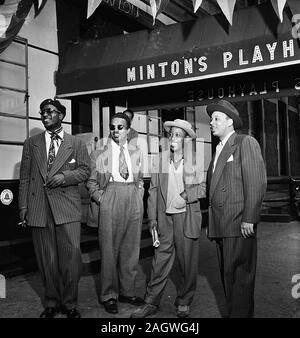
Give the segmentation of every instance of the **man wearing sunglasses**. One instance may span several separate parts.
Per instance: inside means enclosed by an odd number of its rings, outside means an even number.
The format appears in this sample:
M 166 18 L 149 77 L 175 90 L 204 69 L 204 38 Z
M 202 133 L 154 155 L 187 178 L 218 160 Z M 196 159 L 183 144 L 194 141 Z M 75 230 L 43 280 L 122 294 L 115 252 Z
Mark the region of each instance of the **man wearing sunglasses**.
M 85 182 L 90 174 L 90 162 L 86 146 L 80 139 L 66 133 L 62 127 L 62 122 L 66 114 L 66 109 L 58 100 L 46 99 L 40 105 L 40 114 L 42 122 L 46 130 L 42 133 L 28 138 L 24 144 L 20 172 L 19 204 L 21 224 L 30 226 L 32 230 L 33 242 L 40 272 L 45 290 L 44 301 L 45 308 L 40 317 L 45 318 L 52 318 L 61 311 L 69 318 L 79 318 L 80 314 L 76 308 L 77 303 L 78 287 L 81 271 L 80 233 L 81 227 L 81 201 L 78 184 Z
M 94 221 L 99 223 L 99 241 L 101 254 L 100 299 L 108 313 L 116 314 L 118 310 L 118 301 L 135 305 L 143 305 L 143 300 L 135 295 L 135 281 L 138 267 L 143 213 L 143 177 L 142 154 L 138 148 L 127 141 L 128 134 L 130 130 L 130 119 L 125 113 L 117 113 L 110 118 L 110 137 L 106 145 L 101 149 L 95 151 L 91 154 L 92 164 L 92 172 L 87 184 L 92 200 L 98 204 L 100 216 Z
M 206 191 L 203 172 L 192 149 L 192 139 L 196 139 L 196 135 L 188 121 L 177 119 L 173 121 L 166 121 L 163 126 L 169 135 L 169 149 L 162 152 L 158 165 L 152 167 L 151 180 L 148 201 L 148 215 L 150 232 L 155 227 L 160 234 L 159 240 L 160 244 L 155 250 L 155 254 L 152 262 L 151 277 L 146 289 L 145 304 L 132 313 L 131 318 L 143 318 L 155 314 L 157 311 L 174 262 L 175 257 L 177 254 L 179 266 L 179 272 L 177 276 L 177 295 L 175 302 L 178 317 L 189 317 L 190 307 L 197 285 L 199 248 L 199 241 L 202 220 L 199 199 L 205 196 Z

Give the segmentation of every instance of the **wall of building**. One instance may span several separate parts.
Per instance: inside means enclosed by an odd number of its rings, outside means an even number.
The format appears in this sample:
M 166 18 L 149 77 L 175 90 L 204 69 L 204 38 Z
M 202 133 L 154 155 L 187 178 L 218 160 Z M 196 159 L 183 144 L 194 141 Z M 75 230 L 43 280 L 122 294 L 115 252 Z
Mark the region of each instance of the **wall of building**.
M 26 105 L 24 93 L 11 90 L 0 89 L 0 158 L 6 160 L 0 162 L 0 180 L 19 179 L 19 167 L 22 151 L 22 144 L 27 136 L 31 136 L 40 132 L 44 129 L 40 120 L 39 111 L 39 103 L 46 98 L 52 98 L 56 95 L 55 78 L 55 73 L 58 67 L 58 50 L 56 16 L 56 4 L 54 0 L 49 0 L 46 4 L 40 14 L 35 18 L 32 10 L 29 15 L 18 36 L 27 40 L 28 44 L 28 49 L 21 43 L 12 43 L 0 56 L 2 60 L 15 61 L 28 66 L 28 78 L 26 74 L 26 67 L 22 67 L 10 64 L 4 62 L 0 62 L 0 70 L 1 74 L 0 87 L 7 87 L 24 90 L 26 89 L 26 80 L 28 80 L 28 106 Z M 67 113 L 64 122 L 64 127 L 67 132 L 71 132 L 71 105 L 69 100 L 60 100 L 67 108 Z M 26 114 L 27 106 L 28 108 L 28 119 L 26 119 Z

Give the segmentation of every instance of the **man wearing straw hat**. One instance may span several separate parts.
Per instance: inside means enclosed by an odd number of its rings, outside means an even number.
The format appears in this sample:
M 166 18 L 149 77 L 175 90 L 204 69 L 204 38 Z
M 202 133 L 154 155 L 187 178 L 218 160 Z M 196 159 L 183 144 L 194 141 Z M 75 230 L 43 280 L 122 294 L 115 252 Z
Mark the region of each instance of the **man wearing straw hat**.
M 201 216 L 199 198 L 205 197 L 205 183 L 200 184 L 203 176 L 196 164 L 195 154 L 193 153 L 191 140 L 197 137 L 188 121 L 177 119 L 173 121 L 166 121 L 163 126 L 169 135 L 169 149 L 162 153 L 158 166 L 152 168 L 151 180 L 148 201 L 148 217 L 150 230 L 156 227 L 160 235 L 159 239 L 160 244 L 155 250 L 155 254 L 152 263 L 151 277 L 147 287 L 145 298 L 145 304 L 131 314 L 131 318 L 142 318 L 156 313 L 174 261 L 176 253 L 178 258 L 180 273 L 178 277 L 180 284 L 177 288 L 177 296 L 175 302 L 178 317 L 185 317 L 189 315 L 190 307 L 197 284 L 199 243 L 198 241 L 201 229 Z
M 260 210 L 267 184 L 266 171 L 259 144 L 254 138 L 248 135 L 238 135 L 235 131 L 243 126 L 237 110 L 232 104 L 225 100 L 220 100 L 207 106 L 207 113 L 211 118 L 210 125 L 212 134 L 220 140 L 208 170 L 209 206 L 209 220 L 208 237 L 216 241 L 219 264 L 229 317 L 252 317 L 254 310 L 254 289 L 257 251 L 256 226 L 260 217 Z

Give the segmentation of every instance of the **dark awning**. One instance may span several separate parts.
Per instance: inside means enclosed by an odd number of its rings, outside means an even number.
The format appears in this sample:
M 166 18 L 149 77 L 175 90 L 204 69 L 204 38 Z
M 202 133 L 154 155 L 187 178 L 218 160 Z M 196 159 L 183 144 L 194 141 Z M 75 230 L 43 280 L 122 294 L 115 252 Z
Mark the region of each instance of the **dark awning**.
M 57 77 L 57 97 L 68 97 L 77 95 L 92 94 L 177 83 L 206 79 L 214 77 L 285 66 L 300 63 L 300 50 L 299 43 L 300 29 L 298 24 L 294 25 L 292 14 L 285 10 L 283 23 L 280 23 L 270 4 L 266 3 L 257 7 L 251 7 L 235 12 L 232 27 L 227 23 L 222 15 L 212 16 L 197 20 L 167 26 L 151 31 L 141 31 L 129 34 L 107 38 L 99 40 L 85 41 L 70 45 L 63 61 L 60 65 Z M 300 1 L 290 1 L 293 5 L 293 13 L 300 13 Z

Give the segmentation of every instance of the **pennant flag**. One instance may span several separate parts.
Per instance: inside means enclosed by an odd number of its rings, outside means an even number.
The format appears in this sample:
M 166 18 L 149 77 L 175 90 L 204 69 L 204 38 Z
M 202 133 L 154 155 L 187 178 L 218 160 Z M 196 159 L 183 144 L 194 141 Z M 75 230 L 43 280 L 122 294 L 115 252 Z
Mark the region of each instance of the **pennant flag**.
M 150 4 L 152 12 L 153 20 L 153 25 L 155 22 L 155 20 L 159 13 L 160 13 L 165 9 L 169 2 L 169 0 L 150 0 Z
M 202 0 L 193 0 L 194 12 L 195 14 L 197 10 L 198 10 L 202 3 Z
M 237 0 L 217 0 L 217 2 L 219 5 L 223 13 L 227 19 L 230 24 L 231 26 L 232 24 L 232 20 L 234 8 L 236 1 Z
M 47 1 L 48 0 L 34 0 L 34 10 L 35 14 L 34 17 L 37 17 L 40 13 L 44 7 Z
M 88 19 L 94 12 L 100 4 L 101 4 L 102 0 L 88 0 L 87 18 Z
M 287 0 L 271 0 L 272 5 L 277 15 L 281 22 L 283 21 L 283 11 L 286 1 Z
M 6 0 L 0 3 L 0 53 L 2 53 L 10 44 L 17 35 L 22 27 L 29 12 L 33 4 L 33 0 Z

